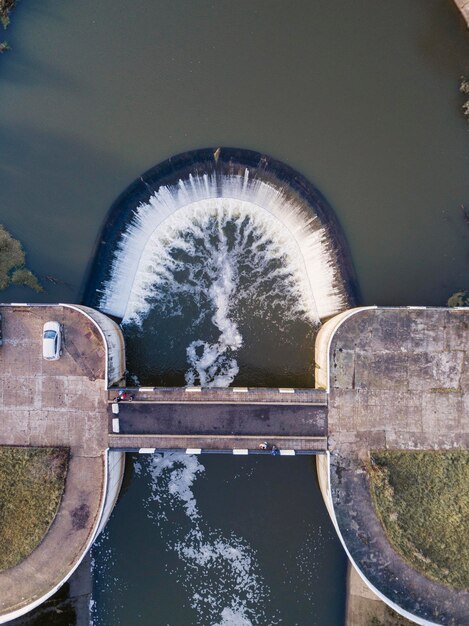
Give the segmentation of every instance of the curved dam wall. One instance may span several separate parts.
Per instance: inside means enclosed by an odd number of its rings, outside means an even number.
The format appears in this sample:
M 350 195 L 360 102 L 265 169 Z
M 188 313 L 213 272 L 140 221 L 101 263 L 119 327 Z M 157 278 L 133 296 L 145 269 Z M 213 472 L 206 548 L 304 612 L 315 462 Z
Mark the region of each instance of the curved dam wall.
M 78 305 L 62 304 L 65 306 L 80 311 L 93 321 L 101 334 L 106 350 L 106 368 L 105 381 L 107 388 L 117 383 L 124 378 L 126 366 L 125 361 L 125 342 L 121 331 L 118 325 L 110 318 L 96 310 L 84 305 Z
M 316 323 L 341 311 L 356 302 L 357 284 L 347 244 L 334 213 L 317 189 L 300 174 L 281 162 L 256 152 L 231 148 L 208 148 L 178 155 L 151 169 L 129 186 L 113 205 L 102 231 L 84 297 L 86 303 L 120 320 L 133 320 L 145 306 L 155 277 L 155 265 L 165 244 L 178 231 L 184 230 L 187 224 L 200 221 L 207 215 L 231 215 L 241 223 L 252 218 L 261 231 L 280 243 L 291 266 L 304 306 L 310 313 L 311 320 Z

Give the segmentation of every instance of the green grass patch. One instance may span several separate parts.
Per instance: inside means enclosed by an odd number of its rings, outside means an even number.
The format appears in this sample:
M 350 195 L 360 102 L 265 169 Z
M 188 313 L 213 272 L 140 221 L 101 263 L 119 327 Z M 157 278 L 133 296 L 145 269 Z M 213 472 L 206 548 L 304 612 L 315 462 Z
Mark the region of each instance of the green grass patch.
M 435 581 L 460 589 L 469 589 L 469 550 L 468 531 L 469 509 L 469 451 L 384 451 L 371 453 L 371 462 L 368 466 L 372 499 L 377 514 L 394 549 L 413 567 Z
M 56 515 L 62 497 L 68 466 L 68 450 L 63 448 L 28 448 L 0 447 L 0 571 L 13 567 L 30 554 L 42 540 Z
M 3 225 L 0 225 L 0 290 L 6 289 L 10 284 L 23 285 L 31 288 L 38 292 L 44 291 L 42 287 L 37 279 L 31 271 L 25 267 L 25 254 L 20 242 L 14 239 L 11 234 L 7 231 Z

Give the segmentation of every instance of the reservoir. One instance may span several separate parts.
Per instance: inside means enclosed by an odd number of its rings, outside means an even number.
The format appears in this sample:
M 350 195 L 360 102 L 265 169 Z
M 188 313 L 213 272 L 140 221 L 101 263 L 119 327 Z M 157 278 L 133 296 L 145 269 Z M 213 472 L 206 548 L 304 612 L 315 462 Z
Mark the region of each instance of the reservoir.
M 0 58 L 1 221 L 24 245 L 29 266 L 38 274 L 47 291 L 39 296 L 22 288 L 10 288 L 1 295 L 5 301 L 81 302 L 92 277 L 91 266 L 109 208 L 121 192 L 145 171 L 177 153 L 209 146 L 235 146 L 267 153 L 296 169 L 322 192 L 338 218 L 350 248 L 363 304 L 394 305 L 444 305 L 452 292 L 468 288 L 469 231 L 460 206 L 469 206 L 469 126 L 461 112 L 460 76 L 469 75 L 469 39 L 463 23 L 450 0 L 397 0 L 393 3 L 305 1 L 135 2 L 131 6 L 121 0 L 76 3 L 44 0 L 40 3 L 22 0 L 12 17 L 12 25 L 5 35 L 13 50 Z M 236 458 L 221 456 L 157 458 L 129 456 L 122 496 L 108 526 L 93 553 L 93 619 L 96 626 L 132 625 L 153 626 L 340 626 L 344 624 L 346 559 L 332 527 L 317 486 L 314 463 L 310 459 Z M 292 320 L 291 309 L 278 309 L 264 335 L 251 328 L 250 350 L 222 371 L 235 384 L 312 386 L 312 328 L 301 314 Z M 180 356 L 171 361 L 171 344 L 160 347 L 164 358 L 151 358 L 155 350 L 145 353 L 138 327 L 130 327 L 129 374 L 144 384 L 198 383 L 200 344 L 195 345 L 189 368 Z M 155 335 L 174 336 L 198 315 L 165 318 L 161 311 L 150 321 Z M 239 302 L 239 315 L 248 310 L 251 304 Z M 278 354 L 276 341 L 289 335 Z

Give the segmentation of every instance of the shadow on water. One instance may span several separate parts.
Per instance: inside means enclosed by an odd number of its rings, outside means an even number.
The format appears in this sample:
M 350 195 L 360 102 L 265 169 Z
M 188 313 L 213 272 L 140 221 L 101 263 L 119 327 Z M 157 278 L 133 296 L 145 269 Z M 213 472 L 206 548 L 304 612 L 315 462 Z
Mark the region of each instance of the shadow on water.
M 112 154 L 88 145 L 78 135 L 58 133 L 25 125 L 7 126 L 3 124 L 0 128 L 0 141 L 2 156 L 0 163 L 0 186 L 5 198 L 9 198 L 13 205 L 3 206 L 0 222 L 4 222 L 13 235 L 20 233 L 27 255 L 27 260 L 39 277 L 53 276 L 58 284 L 42 279 L 46 292 L 34 297 L 38 301 L 79 301 L 86 279 L 87 271 L 101 225 L 101 207 L 110 203 L 110 189 L 119 187 L 125 179 L 127 170 L 125 161 Z M 27 300 L 31 297 L 31 292 L 24 288 L 11 287 L 1 295 L 6 301 Z M 39 231 L 42 235 L 39 241 L 36 236 Z
M 430 20 L 422 27 L 422 31 L 417 39 L 418 45 L 427 64 L 435 70 L 445 76 L 453 75 L 455 79 L 469 72 L 469 33 L 466 24 L 454 2 L 440 0 L 429 5 Z M 456 30 L 457 36 L 445 38 L 441 38 L 441 28 L 449 32 Z

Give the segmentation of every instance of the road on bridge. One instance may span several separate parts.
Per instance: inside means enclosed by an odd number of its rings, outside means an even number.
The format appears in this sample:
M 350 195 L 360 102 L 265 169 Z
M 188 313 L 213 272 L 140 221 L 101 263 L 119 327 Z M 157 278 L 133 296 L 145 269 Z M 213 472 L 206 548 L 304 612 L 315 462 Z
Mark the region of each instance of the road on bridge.
M 169 389 L 126 389 L 128 396 L 133 395 L 133 401 L 121 401 L 118 405 L 118 420 L 111 410 L 119 390 L 109 390 L 111 432 L 128 435 L 144 446 L 150 435 L 161 437 L 186 437 L 220 438 L 224 439 L 250 437 L 269 440 L 277 438 L 296 438 L 299 446 L 302 438 L 313 440 L 327 437 L 327 396 L 324 390 L 307 389 L 297 390 L 228 388 L 224 389 L 177 388 Z

